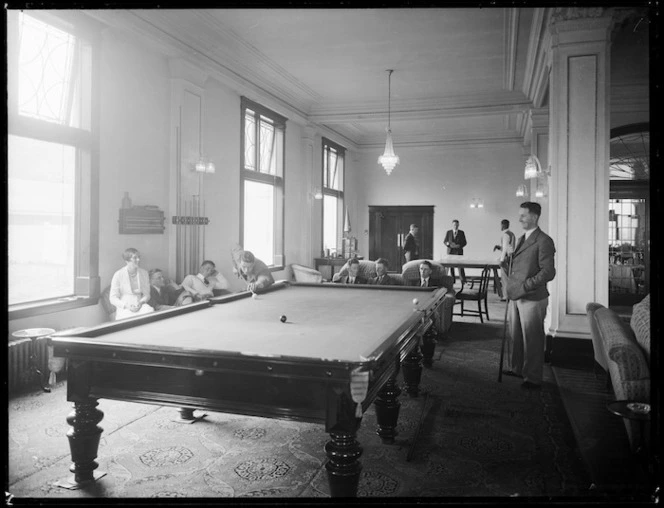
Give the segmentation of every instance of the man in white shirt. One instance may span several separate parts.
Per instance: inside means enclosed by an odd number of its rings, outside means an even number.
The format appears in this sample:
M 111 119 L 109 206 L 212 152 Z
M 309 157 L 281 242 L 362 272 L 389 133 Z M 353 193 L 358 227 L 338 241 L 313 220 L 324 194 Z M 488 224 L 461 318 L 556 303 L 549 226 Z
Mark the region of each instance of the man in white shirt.
M 505 291 L 511 255 L 513 254 L 516 242 L 516 238 L 513 232 L 509 231 L 510 224 L 509 220 L 503 219 L 501 222 L 501 236 L 500 245 L 495 245 L 493 251 L 500 250 L 501 252 L 498 260 L 501 267 L 501 288 L 500 297 L 501 301 L 506 301 L 506 295 Z
M 205 260 L 201 265 L 197 275 L 187 275 L 183 281 L 182 286 L 186 291 L 190 293 L 195 300 L 200 300 L 214 297 L 214 290 L 227 290 L 229 286 L 228 282 L 221 274 L 216 271 L 215 263 L 209 260 Z

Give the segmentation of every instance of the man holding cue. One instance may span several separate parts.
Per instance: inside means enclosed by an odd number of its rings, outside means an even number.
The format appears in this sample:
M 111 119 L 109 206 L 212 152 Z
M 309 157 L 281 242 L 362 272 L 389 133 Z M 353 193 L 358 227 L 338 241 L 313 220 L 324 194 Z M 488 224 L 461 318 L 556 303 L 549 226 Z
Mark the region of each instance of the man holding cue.
M 518 240 L 512 259 L 511 268 L 507 281 L 509 338 L 507 342 L 507 358 L 506 369 L 502 373 L 523 378 L 522 389 L 537 389 L 541 387 L 543 374 L 545 334 L 544 326 L 549 294 L 545 285 L 555 277 L 554 257 L 555 251 L 554 241 L 538 227 L 538 221 L 541 214 L 541 206 L 534 202 L 525 202 L 520 205 L 519 220 L 525 233 Z

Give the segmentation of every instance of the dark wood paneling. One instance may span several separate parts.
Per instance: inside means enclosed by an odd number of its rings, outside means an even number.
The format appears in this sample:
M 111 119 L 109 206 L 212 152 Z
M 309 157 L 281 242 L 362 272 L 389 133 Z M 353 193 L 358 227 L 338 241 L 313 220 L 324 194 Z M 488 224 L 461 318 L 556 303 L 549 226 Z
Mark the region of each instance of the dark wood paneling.
M 417 224 L 419 228 L 420 244 L 420 258 L 433 258 L 433 222 L 434 206 L 369 206 L 369 259 L 374 260 L 380 257 L 388 259 L 391 269 L 398 270 L 405 261 L 402 242 L 408 232 L 411 223 Z

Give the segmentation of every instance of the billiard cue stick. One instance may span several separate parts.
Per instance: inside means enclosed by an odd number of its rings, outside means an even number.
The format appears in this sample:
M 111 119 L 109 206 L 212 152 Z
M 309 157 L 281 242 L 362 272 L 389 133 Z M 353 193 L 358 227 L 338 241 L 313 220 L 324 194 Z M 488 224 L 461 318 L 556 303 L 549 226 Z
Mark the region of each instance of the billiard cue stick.
M 202 232 L 203 252 L 205 255 L 205 247 L 206 231 L 205 224 L 202 225 L 203 229 Z M 205 200 L 203 200 L 203 217 L 205 217 L 206 210 L 205 209 Z
M 507 321 L 509 305 L 510 300 L 507 294 L 506 288 L 503 288 L 503 293 L 506 298 L 506 304 L 504 318 L 503 334 L 502 339 L 500 357 L 498 379 L 498 383 L 502 382 L 502 373 L 504 358 L 504 352 L 507 334 Z M 513 253 L 510 257 L 510 260 L 508 272 L 508 278 L 511 273 L 512 267 Z
M 190 259 L 191 269 L 190 273 L 194 273 L 194 266 L 198 264 L 196 256 L 197 256 L 196 242 L 195 213 L 195 205 L 196 197 L 192 195 L 191 206 L 191 238 Z
M 176 172 L 176 248 L 175 256 L 176 270 L 176 277 L 178 281 L 182 281 L 180 262 L 181 262 L 180 255 L 181 233 L 180 220 L 181 182 L 180 159 L 180 138 L 179 127 L 176 125 L 176 162 L 175 166 Z
M 408 452 L 406 459 L 407 462 L 410 462 L 414 453 L 416 443 L 420 433 L 427 411 L 427 407 L 429 392 L 424 392 L 424 398 L 423 405 L 419 420 L 418 425 L 413 436 L 413 439 Z

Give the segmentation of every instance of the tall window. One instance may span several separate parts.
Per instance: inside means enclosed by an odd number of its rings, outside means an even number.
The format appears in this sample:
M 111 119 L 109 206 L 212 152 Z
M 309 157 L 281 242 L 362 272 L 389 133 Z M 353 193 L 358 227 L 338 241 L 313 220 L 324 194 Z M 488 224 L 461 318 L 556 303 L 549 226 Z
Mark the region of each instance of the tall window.
M 26 305 L 33 309 L 41 303 L 73 302 L 80 298 L 96 298 L 99 294 L 96 235 L 97 178 L 93 167 L 91 155 L 94 149 L 93 126 L 95 119 L 93 112 L 93 46 L 74 17 L 54 15 L 44 11 L 8 11 L 8 296 L 10 311 L 26 311 Z
M 609 306 L 631 306 L 649 292 L 650 266 L 649 242 L 650 238 L 649 199 L 650 150 L 649 145 L 650 135 L 649 124 L 643 123 L 612 128 L 610 144 L 610 186 L 608 219 L 609 257 Z
M 283 247 L 284 227 L 284 164 L 285 142 L 285 118 L 243 97 L 241 105 L 242 109 L 242 151 L 241 184 L 241 243 L 244 249 L 252 251 L 257 258 L 276 268 L 284 265 Z
M 341 250 L 340 241 L 342 232 L 344 199 L 343 186 L 345 149 L 323 137 L 323 152 L 323 249 L 337 252 Z

